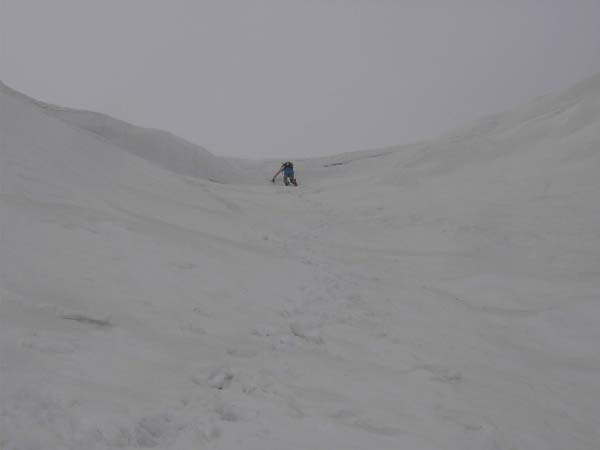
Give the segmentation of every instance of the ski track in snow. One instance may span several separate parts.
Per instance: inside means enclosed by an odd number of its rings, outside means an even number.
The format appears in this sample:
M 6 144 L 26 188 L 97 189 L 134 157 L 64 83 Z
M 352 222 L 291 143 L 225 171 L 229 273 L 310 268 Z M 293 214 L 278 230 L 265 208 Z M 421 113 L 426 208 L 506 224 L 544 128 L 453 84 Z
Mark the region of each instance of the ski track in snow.
M 166 133 L 140 129 L 104 116 L 41 104 L 0 85 L 0 450 L 104 449 L 322 449 L 593 450 L 600 441 L 599 267 L 600 77 L 595 77 L 560 95 L 540 100 L 427 143 L 296 162 L 300 189 L 264 183 L 278 164 L 224 160 Z

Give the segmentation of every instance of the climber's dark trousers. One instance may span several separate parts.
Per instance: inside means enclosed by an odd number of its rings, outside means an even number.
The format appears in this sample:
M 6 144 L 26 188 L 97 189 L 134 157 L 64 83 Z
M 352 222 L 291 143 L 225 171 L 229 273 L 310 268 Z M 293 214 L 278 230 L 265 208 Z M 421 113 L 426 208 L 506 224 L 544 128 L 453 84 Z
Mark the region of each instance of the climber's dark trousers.
M 297 183 L 293 175 L 294 174 L 284 174 L 283 177 L 284 184 L 289 187 L 290 181 L 293 185 L 297 186 Z

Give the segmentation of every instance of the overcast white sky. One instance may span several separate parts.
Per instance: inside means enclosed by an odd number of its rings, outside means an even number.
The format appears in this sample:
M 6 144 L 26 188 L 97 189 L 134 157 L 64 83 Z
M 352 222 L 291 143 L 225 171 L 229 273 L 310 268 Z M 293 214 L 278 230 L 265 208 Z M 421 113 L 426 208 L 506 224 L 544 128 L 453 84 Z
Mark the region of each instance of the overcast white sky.
M 262 0 L 0 0 L 0 27 L 1 39 L 0 80 L 38 99 L 69 106 L 100 111 L 137 124 L 169 130 L 224 156 L 267 157 L 304 157 L 406 143 L 437 134 L 486 114 L 510 108 L 533 97 L 558 90 L 600 71 L 600 0 Z

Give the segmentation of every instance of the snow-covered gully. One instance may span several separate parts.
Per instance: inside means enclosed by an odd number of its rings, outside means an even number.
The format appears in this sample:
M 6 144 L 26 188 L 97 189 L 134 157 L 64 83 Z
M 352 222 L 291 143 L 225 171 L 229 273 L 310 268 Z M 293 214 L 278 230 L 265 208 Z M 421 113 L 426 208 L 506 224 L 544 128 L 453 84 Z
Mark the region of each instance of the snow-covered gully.
M 0 446 L 1 450 L 107 449 L 320 449 L 593 450 L 600 441 L 600 207 L 600 76 L 596 76 L 557 96 L 546 97 L 431 141 L 406 146 L 295 161 L 300 187 L 285 187 L 268 181 L 280 162 L 228 160 L 164 132 L 139 128 L 102 115 L 41 104 L 0 84 Z

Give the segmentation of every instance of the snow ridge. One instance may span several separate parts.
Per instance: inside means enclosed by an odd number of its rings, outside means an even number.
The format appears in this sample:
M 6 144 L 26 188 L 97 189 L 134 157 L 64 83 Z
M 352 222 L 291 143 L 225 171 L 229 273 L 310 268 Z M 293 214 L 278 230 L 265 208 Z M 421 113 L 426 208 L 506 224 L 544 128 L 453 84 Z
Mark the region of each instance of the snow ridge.
M 235 168 L 227 159 L 215 156 L 207 150 L 165 131 L 139 127 L 101 113 L 67 108 L 46 103 L 35 100 L 13 90 L 0 82 L 0 89 L 7 94 L 20 98 L 31 104 L 35 105 L 49 114 L 59 118 L 73 126 L 89 132 L 113 145 L 178 174 L 221 182 L 230 182 L 242 179 L 242 173 Z

